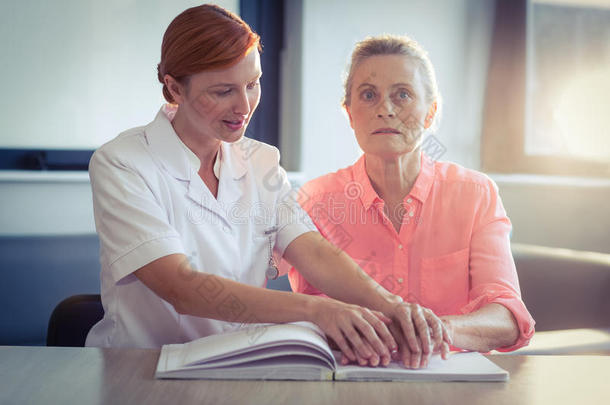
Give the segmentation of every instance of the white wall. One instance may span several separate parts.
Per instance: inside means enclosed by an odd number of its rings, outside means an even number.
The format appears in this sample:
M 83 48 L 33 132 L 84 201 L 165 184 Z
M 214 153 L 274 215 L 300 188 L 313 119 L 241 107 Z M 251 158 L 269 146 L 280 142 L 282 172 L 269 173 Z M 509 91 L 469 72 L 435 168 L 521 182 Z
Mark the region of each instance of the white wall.
M 157 79 L 156 67 L 159 61 L 163 33 L 172 19 L 184 9 L 203 3 L 195 0 L 107 0 L 103 1 L 55 0 L 0 1 L 0 70 L 3 76 L 3 95 L 0 99 L 0 147 L 29 148 L 96 148 L 125 129 L 145 124 L 153 119 L 163 100 L 160 84 Z M 238 9 L 238 0 L 222 0 L 214 2 L 233 11 Z
M 490 174 L 498 185 L 503 202 L 513 226 L 512 242 L 580 250 L 610 253 L 610 210 L 607 205 L 610 198 L 610 179 L 597 179 L 520 175 L 504 175 Z
M 0 171 L 0 228 L 0 236 L 64 235 L 75 234 L 87 234 L 95 232 L 91 191 L 88 172 L 52 172 L 48 173 Z

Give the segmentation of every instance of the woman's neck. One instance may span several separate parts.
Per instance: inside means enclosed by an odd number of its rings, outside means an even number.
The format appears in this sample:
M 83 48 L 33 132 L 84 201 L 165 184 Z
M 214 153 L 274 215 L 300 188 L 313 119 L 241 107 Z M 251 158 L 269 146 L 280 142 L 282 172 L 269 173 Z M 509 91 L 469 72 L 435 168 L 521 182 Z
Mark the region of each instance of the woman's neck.
M 389 158 L 371 155 L 369 154 L 365 155 L 365 161 L 366 171 L 373 187 L 381 199 L 382 199 L 388 204 L 397 204 L 402 202 L 404 198 L 408 195 L 419 173 L 421 165 L 421 156 L 420 149 L 418 149 L 406 154 Z
M 198 132 L 196 128 L 192 126 L 178 108 L 172 123 L 173 128 L 181 140 L 200 160 L 200 169 L 199 173 L 213 173 L 213 168 L 218 151 L 220 147 L 220 140 L 205 135 Z

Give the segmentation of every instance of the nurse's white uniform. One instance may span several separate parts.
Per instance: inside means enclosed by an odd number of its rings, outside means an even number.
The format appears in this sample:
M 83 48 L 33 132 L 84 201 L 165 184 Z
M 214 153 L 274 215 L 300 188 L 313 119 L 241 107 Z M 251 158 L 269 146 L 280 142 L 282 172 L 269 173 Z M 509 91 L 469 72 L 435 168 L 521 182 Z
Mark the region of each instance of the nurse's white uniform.
M 302 234 L 316 229 L 296 201 L 296 192 L 291 190 L 285 172 L 279 165 L 279 151 L 274 147 L 246 138 L 232 144 L 222 143 L 214 170 L 219 180 L 218 195 L 215 199 L 198 174 L 199 160 L 182 142 L 173 129 L 167 111 L 163 108 L 149 125 L 128 130 L 96 151 L 91 160 L 89 170 L 91 180 L 96 228 L 100 239 L 101 273 L 101 294 L 106 316 L 89 331 L 86 346 L 159 348 L 163 344 L 184 342 L 235 328 L 238 324 L 178 314 L 170 304 L 161 299 L 141 282 L 132 272 L 157 259 L 173 253 L 184 254 L 194 269 L 260 287 L 265 285 L 271 245 L 275 256 L 280 257 L 289 243 Z M 229 319 L 243 315 L 256 322 L 256 318 L 238 298 L 224 291 L 222 285 L 209 279 L 197 287 L 203 300 L 212 303 Z M 183 278 L 191 277 L 184 267 Z

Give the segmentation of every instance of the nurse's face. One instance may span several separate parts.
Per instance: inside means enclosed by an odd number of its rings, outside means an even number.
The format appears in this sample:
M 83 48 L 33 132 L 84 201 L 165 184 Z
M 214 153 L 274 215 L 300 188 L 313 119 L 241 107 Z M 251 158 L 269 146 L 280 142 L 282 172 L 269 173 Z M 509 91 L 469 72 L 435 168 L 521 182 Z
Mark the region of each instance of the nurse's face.
M 388 158 L 399 156 L 417 150 L 421 144 L 424 130 L 430 126 L 436 110 L 436 104 L 427 102 L 424 87 L 417 63 L 404 55 L 381 55 L 367 58 L 359 65 L 354 73 L 351 91 L 350 104 L 346 109 L 360 147 L 366 153 Z
M 224 142 L 234 142 L 240 139 L 244 134 L 251 117 L 259 103 L 261 93 L 259 80 L 262 74 L 258 49 L 253 49 L 235 65 L 225 69 L 206 71 L 191 76 L 179 100 L 175 100 L 179 104 L 178 112 L 187 122 L 189 127 L 200 136 L 210 137 Z

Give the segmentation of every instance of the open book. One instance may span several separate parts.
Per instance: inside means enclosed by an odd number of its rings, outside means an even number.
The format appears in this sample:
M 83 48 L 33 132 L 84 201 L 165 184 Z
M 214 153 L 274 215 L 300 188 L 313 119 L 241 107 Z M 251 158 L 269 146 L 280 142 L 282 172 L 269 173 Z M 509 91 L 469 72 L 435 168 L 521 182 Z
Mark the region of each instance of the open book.
M 285 324 L 256 324 L 233 332 L 205 337 L 183 344 L 170 344 L 162 347 L 155 378 L 280 380 L 339 380 L 374 381 L 502 381 L 508 380 L 508 372 L 499 367 L 479 353 L 459 353 L 451 354 L 448 360 L 442 360 L 438 354 L 430 359 L 428 367 L 424 369 L 407 369 L 398 363 L 392 363 L 385 367 L 364 367 L 352 365 L 343 366 L 339 365 L 322 332 L 316 325 L 306 322 Z

